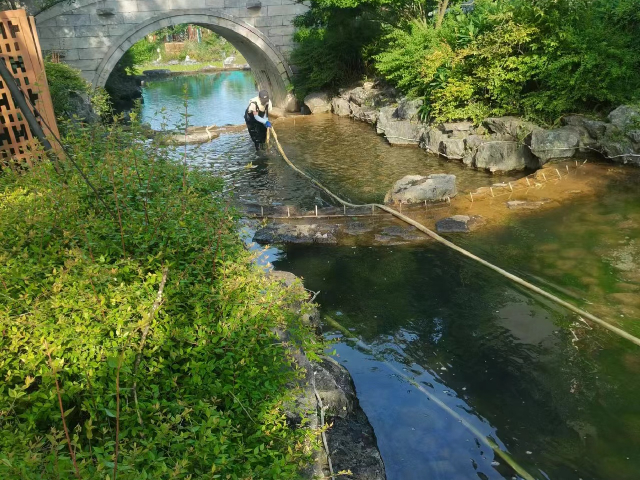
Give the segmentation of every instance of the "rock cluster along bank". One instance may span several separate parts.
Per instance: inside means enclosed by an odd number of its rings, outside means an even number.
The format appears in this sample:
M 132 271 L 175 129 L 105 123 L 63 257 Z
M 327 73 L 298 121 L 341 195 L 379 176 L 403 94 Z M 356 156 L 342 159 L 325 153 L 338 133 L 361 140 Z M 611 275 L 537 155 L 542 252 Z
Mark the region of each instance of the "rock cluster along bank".
M 581 115 L 571 115 L 563 118 L 559 128 L 545 129 L 523 119 L 511 116 L 487 118 L 478 125 L 468 122 L 453 122 L 434 125 L 428 125 L 420 121 L 419 116 L 422 100 L 399 99 L 394 89 L 382 87 L 368 81 L 361 86 L 341 91 L 338 97 L 330 98 L 326 93 L 315 93 L 305 97 L 305 104 L 311 114 L 329 112 L 375 125 L 378 133 L 384 135 L 391 145 L 416 145 L 431 153 L 443 156 L 451 160 L 462 161 L 465 165 L 493 172 L 499 172 L 540 168 L 551 159 L 572 157 L 598 153 L 617 163 L 640 165 L 640 108 L 629 106 L 620 106 L 609 114 L 606 121 L 595 120 Z

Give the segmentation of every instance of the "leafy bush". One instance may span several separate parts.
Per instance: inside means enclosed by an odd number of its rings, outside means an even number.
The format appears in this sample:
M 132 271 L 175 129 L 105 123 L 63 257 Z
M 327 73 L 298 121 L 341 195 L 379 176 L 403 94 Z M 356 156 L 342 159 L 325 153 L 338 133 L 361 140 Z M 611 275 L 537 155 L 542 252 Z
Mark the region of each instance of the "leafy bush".
M 70 129 L 66 141 L 72 158 L 95 188 L 90 188 L 68 160 L 39 164 L 24 173 L 5 171 L 0 177 L 0 332 L 0 430 L 0 478 L 12 479 L 99 478 L 103 479 L 244 478 L 277 479 L 296 478 L 299 467 L 308 461 L 310 447 L 316 444 L 315 431 L 288 427 L 284 414 L 286 403 L 294 393 L 290 385 L 298 376 L 287 347 L 273 331 L 287 328 L 303 346 L 313 339 L 288 307 L 303 295 L 270 281 L 253 263 L 238 238 L 234 214 L 222 192 L 221 180 L 168 159 L 170 153 L 144 142 L 135 121 L 127 131 L 117 126 Z
M 335 91 L 340 87 L 360 78 L 367 70 L 366 51 L 371 48 L 375 39 L 379 37 L 380 24 L 375 21 L 376 13 L 372 5 L 364 3 L 342 8 L 331 2 L 312 1 L 310 10 L 305 14 L 296 18 L 295 24 L 298 28 L 294 36 L 296 44 L 291 54 L 291 61 L 298 72 L 292 81 L 297 95 L 302 98 L 312 91 L 326 90 Z
M 111 110 L 109 99 L 104 89 L 95 89 L 87 82 L 82 77 L 79 70 L 77 70 L 64 63 L 56 63 L 45 60 L 45 70 L 55 113 L 58 117 L 65 116 L 71 117 L 75 113 L 72 105 L 70 92 L 74 91 L 88 95 L 91 101 L 94 110 L 98 115 L 103 116 L 107 115 Z
M 476 120 L 487 115 L 518 114 L 545 123 L 552 123 L 563 114 L 569 112 L 589 112 L 636 100 L 640 93 L 640 81 L 636 73 L 640 67 L 640 58 L 637 54 L 638 22 L 628 16 L 632 5 L 639 9 L 640 0 L 628 0 L 613 2 L 606 0 L 543 0 L 536 2 L 524 0 L 476 0 L 472 13 L 464 13 L 460 7 L 450 9 L 440 29 L 431 23 L 421 24 L 415 22 L 392 29 L 386 37 L 386 47 L 376 58 L 376 66 L 379 72 L 408 94 L 426 97 L 427 114 L 436 121 L 472 118 Z

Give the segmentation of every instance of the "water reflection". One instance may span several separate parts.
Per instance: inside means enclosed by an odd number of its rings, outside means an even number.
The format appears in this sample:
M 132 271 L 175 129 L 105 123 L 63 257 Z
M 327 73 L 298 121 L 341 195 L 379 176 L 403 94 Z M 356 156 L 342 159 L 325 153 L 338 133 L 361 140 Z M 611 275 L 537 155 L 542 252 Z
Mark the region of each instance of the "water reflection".
M 324 313 L 332 316 L 376 348 L 373 356 L 339 342 L 337 352 L 352 374 L 363 406 L 375 428 L 390 479 L 424 479 L 511 478 L 512 474 L 501 459 L 477 443 L 462 425 L 419 392 L 416 387 L 395 375 L 380 360 L 390 361 L 485 433 L 493 435 L 535 478 L 632 479 L 640 467 L 639 447 L 640 410 L 636 401 L 640 388 L 628 369 L 619 369 L 622 361 L 637 348 L 600 330 L 592 331 L 576 346 L 571 330 L 587 329 L 572 316 L 441 248 L 432 246 L 425 248 L 288 248 L 286 258 L 276 262 L 277 267 L 303 276 L 309 289 L 322 290 L 321 306 Z

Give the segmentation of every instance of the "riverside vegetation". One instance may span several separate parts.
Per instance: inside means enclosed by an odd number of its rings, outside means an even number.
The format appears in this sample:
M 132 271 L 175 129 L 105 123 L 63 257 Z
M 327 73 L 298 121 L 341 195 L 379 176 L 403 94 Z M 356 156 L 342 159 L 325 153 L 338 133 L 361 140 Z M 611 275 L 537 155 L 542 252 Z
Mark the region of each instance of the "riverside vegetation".
M 367 76 L 380 76 L 407 96 L 424 99 L 420 114 L 424 121 L 440 122 L 471 119 L 477 122 L 489 116 L 516 115 L 547 125 L 554 124 L 565 113 L 606 114 L 618 105 L 636 103 L 640 97 L 640 80 L 637 75 L 640 59 L 637 53 L 640 46 L 640 0 L 477 0 L 473 1 L 439 0 L 313 0 L 309 11 L 297 19 L 296 47 L 292 54 L 292 62 L 300 68 L 294 80 L 297 93 L 302 97 L 313 91 L 324 90 L 335 91 Z
M 278 338 L 276 329 L 286 329 L 291 339 L 311 355 L 318 349 L 313 336 L 290 307 L 302 298 L 265 276 L 239 241 L 235 214 L 222 190 L 222 180 L 170 159 L 170 151 L 145 142 L 134 115 L 131 127 L 95 125 L 63 129 L 70 159 L 38 162 L 31 168 L 18 171 L 5 168 L 0 174 L 0 377 L 0 478 L 13 479 L 99 478 L 104 479 L 167 479 L 171 478 L 274 479 L 296 478 L 301 467 L 307 465 L 317 442 L 317 431 L 289 426 L 285 416 L 286 404 L 296 395 L 295 381 L 302 374 L 294 363 L 289 345 Z

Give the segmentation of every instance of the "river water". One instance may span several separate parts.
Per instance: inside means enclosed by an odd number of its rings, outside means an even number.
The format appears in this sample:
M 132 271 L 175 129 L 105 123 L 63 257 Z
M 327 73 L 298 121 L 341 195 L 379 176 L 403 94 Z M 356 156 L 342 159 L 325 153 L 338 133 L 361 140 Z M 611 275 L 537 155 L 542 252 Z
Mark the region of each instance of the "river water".
M 269 251 L 276 267 L 304 277 L 306 287 L 318 291 L 322 314 L 336 320 L 371 347 L 373 353 L 358 348 L 327 327 L 327 337 L 333 339 L 338 360 L 350 370 L 362 406 L 374 427 L 389 479 L 517 479 L 512 469 L 466 429 L 465 422 L 493 439 L 536 479 L 629 480 L 640 478 L 640 349 L 521 288 L 440 246 L 428 242 L 420 246 L 368 247 L 298 246 Z M 532 281 L 635 334 L 640 335 L 640 205 L 638 172 L 630 169 L 610 180 L 596 198 L 582 198 L 553 209 L 522 216 L 454 241 L 477 254 Z M 275 124 L 282 144 L 292 160 L 341 195 L 357 202 L 380 201 L 393 182 L 406 174 L 456 173 L 461 191 L 492 183 L 498 179 L 427 155 L 419 149 L 391 148 L 366 125 L 331 116 Z M 240 204 L 287 205 L 310 208 L 330 201 L 291 171 L 275 153 L 256 154 L 246 133 L 223 136 L 209 144 L 189 149 L 190 160 L 226 178 L 229 189 Z M 190 125 L 239 124 L 248 99 L 257 92 L 252 77 L 244 71 L 214 75 L 183 77 L 149 83 L 145 89 L 143 118 L 157 126 L 164 122 L 153 114 L 164 105 L 176 124 L 184 111 L 183 86 L 189 94 Z M 433 400 L 442 401 L 464 419 L 462 423 Z

